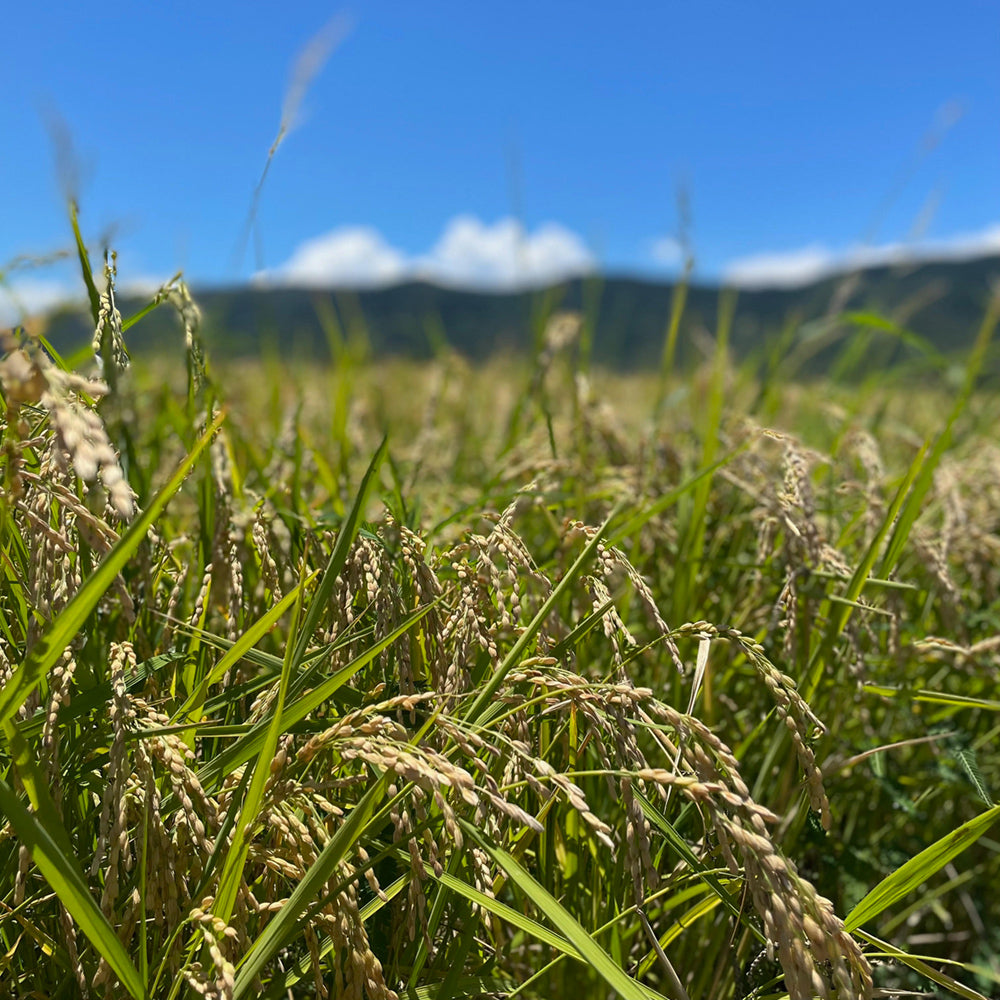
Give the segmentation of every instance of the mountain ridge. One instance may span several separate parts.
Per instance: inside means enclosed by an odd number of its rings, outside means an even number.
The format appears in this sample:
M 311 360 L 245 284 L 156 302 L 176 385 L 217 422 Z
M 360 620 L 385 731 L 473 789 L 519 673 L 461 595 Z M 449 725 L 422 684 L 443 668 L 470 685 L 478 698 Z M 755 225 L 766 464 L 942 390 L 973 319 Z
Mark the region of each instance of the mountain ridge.
M 210 348 L 232 356 L 251 356 L 274 350 L 311 358 L 329 358 L 330 320 L 349 336 L 364 336 L 367 350 L 375 356 L 429 357 L 443 341 L 475 362 L 500 352 L 529 350 L 543 317 L 557 308 L 583 311 L 592 325 L 593 361 L 626 370 L 658 364 L 676 284 L 620 274 L 579 278 L 535 291 L 468 291 L 414 281 L 383 288 L 361 290 L 239 286 L 196 290 L 193 294 L 202 311 L 204 336 Z M 739 289 L 730 346 L 738 358 L 762 349 L 791 324 L 827 319 L 825 333 L 843 314 L 874 314 L 908 331 L 910 351 L 921 337 L 927 347 L 948 355 L 971 345 L 1000 276 L 1000 255 L 957 261 L 920 261 L 872 267 L 828 277 L 794 288 Z M 678 342 L 678 363 L 685 364 L 699 359 L 699 333 L 715 329 L 722 286 L 695 282 L 690 284 Z M 167 306 L 152 313 L 127 332 L 129 349 L 138 352 L 173 350 L 177 326 Z M 62 351 L 86 342 L 91 333 L 85 315 L 65 309 L 49 318 L 48 336 Z M 122 296 L 120 309 L 126 317 L 142 308 L 142 300 Z M 824 364 L 825 351 L 819 350 L 812 366 Z M 897 348 L 906 354 L 905 343 L 896 333 Z

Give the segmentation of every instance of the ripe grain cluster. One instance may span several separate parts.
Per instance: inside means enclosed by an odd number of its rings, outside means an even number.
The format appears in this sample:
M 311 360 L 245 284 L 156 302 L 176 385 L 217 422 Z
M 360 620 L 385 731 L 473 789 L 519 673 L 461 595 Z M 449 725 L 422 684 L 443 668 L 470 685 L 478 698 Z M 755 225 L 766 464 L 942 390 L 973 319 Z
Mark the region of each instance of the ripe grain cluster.
M 994 394 L 974 388 L 987 354 L 989 320 L 960 386 L 924 373 L 919 405 L 888 378 L 870 387 L 784 383 L 727 364 L 724 336 L 703 371 L 623 378 L 586 369 L 580 317 L 553 316 L 535 356 L 472 369 L 452 354 L 430 363 L 368 363 L 338 334 L 337 364 L 323 370 L 282 362 L 210 367 L 190 294 L 176 283 L 153 299 L 179 314 L 178 362 L 136 368 L 115 299 L 113 262 L 93 277 L 94 347 L 69 366 L 34 333 L 11 331 L 2 340 L 0 745 L 0 994 L 15 997 L 495 997 L 864 998 L 922 982 L 972 998 L 1000 984 L 1000 846 L 988 836 L 997 771 L 1000 467 Z

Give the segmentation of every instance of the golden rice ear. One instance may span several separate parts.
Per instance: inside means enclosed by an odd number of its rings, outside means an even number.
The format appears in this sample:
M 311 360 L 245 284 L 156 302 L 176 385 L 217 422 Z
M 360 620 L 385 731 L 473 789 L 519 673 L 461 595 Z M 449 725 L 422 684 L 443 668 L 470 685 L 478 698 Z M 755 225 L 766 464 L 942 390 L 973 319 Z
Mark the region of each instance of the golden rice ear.
M 15 407 L 23 404 L 39 406 L 48 413 L 58 446 L 55 456 L 59 462 L 68 461 L 80 479 L 91 486 L 99 480 L 116 515 L 123 520 L 130 521 L 135 512 L 134 495 L 124 476 L 117 453 L 111 444 L 104 424 L 95 407 L 95 401 L 108 393 L 108 386 L 103 381 L 67 371 L 55 365 L 37 342 L 30 339 L 19 344 L 10 334 L 3 342 L 7 352 L 0 362 L 0 383 L 7 398 Z
M 0 384 L 9 403 L 19 404 L 23 403 L 34 404 L 38 403 L 47 387 L 47 381 L 34 359 L 24 350 L 13 345 L 4 348 L 9 352 L 0 360 Z
M 933 422 L 927 413 L 869 418 L 864 398 L 834 411 L 811 388 L 780 387 L 782 431 L 768 432 L 739 415 L 750 374 L 709 378 L 722 412 L 700 422 L 688 383 L 677 379 L 652 423 L 653 379 L 571 371 L 573 331 L 551 326 L 533 363 L 464 366 L 445 353 L 427 365 L 354 361 L 331 370 L 277 363 L 264 393 L 262 366 L 226 363 L 216 384 L 197 365 L 197 311 L 175 287 L 190 340 L 168 388 L 122 384 L 119 413 L 135 413 L 135 432 L 120 464 L 103 382 L 57 371 L 29 340 L 11 339 L 1 362 L 4 482 L 19 480 L 0 500 L 0 691 L 16 690 L 18 669 L 118 541 L 118 519 L 99 496 L 132 478 L 150 492 L 224 391 L 236 419 L 177 480 L 175 500 L 45 668 L 9 731 L 30 745 L 41 780 L 16 761 L 0 792 L 26 814 L 25 829 L 69 834 L 66 856 L 111 934 L 159 986 L 243 998 L 265 992 L 387 1000 L 426 989 L 553 995 L 608 985 L 637 1000 L 668 982 L 671 995 L 724 997 L 785 990 L 793 999 L 869 997 L 873 970 L 843 915 L 860 883 L 942 835 L 989 796 L 998 640 L 989 628 L 997 587 L 998 450 L 983 436 L 993 402 L 952 426 L 958 450 L 925 479 L 925 506 L 880 576 L 874 569 L 912 481 L 903 473 Z M 0 826 L 0 865 L 12 885 L 8 929 L 19 942 L 0 974 L 54 993 L 67 980 L 110 1000 L 123 989 L 84 926 L 75 924 L 31 847 Z M 895 943 L 912 947 L 929 936 L 958 963 L 988 933 L 996 857 L 969 844 L 957 877 L 884 911 Z M 387 462 L 356 487 L 385 424 L 393 428 Z M 771 954 L 770 985 L 746 982 L 755 955 Z M 220 866 L 238 834 L 246 848 L 220 890 Z M 52 809 L 28 811 L 28 792 L 49 785 Z M 203 390 L 184 399 L 184 377 L 200 374 Z

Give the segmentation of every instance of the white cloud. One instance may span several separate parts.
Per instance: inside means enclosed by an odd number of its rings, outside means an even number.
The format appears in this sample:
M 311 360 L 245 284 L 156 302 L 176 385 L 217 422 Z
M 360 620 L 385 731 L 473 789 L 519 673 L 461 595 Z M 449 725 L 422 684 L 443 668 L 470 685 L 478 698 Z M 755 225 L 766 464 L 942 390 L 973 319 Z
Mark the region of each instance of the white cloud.
M 48 312 L 55 307 L 79 299 L 78 288 L 59 281 L 29 278 L 21 278 L 0 286 L 0 326 L 12 326 L 30 317 Z
M 480 288 L 510 288 L 547 284 L 584 273 L 595 268 L 595 261 L 579 237 L 566 228 L 554 223 L 545 224 L 533 233 L 527 233 L 519 222 L 511 218 L 501 219 L 491 226 L 471 216 L 458 216 L 448 223 L 441 237 L 429 253 L 415 261 L 415 272 L 441 284 Z
M 0 326 L 10 326 L 50 312 L 60 307 L 83 308 L 87 302 L 78 266 L 73 259 L 64 254 L 53 254 L 47 259 L 16 260 L 5 269 L 5 280 L 0 285 Z M 147 298 L 160 289 L 169 275 L 157 275 L 149 270 L 133 267 L 134 261 L 131 255 L 123 253 L 118 256 L 118 280 L 116 286 L 118 299 L 133 297 Z M 98 290 L 103 292 L 105 284 L 103 268 L 93 259 L 94 279 Z
M 960 234 L 949 238 L 906 243 L 898 242 L 875 245 L 856 245 L 838 252 L 819 244 L 813 244 L 793 251 L 756 254 L 734 260 L 724 268 L 723 277 L 728 284 L 745 288 L 791 288 L 844 271 L 860 268 L 936 260 L 957 261 L 1000 253 L 1000 222 L 975 233 Z
M 258 276 L 258 280 L 268 284 L 273 283 L 309 287 L 370 287 L 389 284 L 402 280 L 407 272 L 407 262 L 403 254 L 389 245 L 375 229 L 368 227 L 343 227 L 306 241 L 296 248 L 289 260 L 278 268 Z
M 141 273 L 134 276 L 128 276 L 126 280 L 122 280 L 120 275 L 116 287 L 116 294 L 118 299 L 125 297 L 150 298 L 161 289 L 171 276 L 156 276 L 152 274 Z
M 723 277 L 728 284 L 746 288 L 771 287 L 791 287 L 806 284 L 836 269 L 835 256 L 823 246 L 814 244 L 797 250 L 774 253 L 759 253 L 732 261 L 724 268 Z
M 544 285 L 595 270 L 597 263 L 579 236 L 559 224 L 549 223 L 527 233 L 518 221 L 507 217 L 489 225 L 474 217 L 465 215 L 452 218 L 435 244 L 424 254 L 408 255 L 390 245 L 372 228 L 339 228 L 301 244 L 285 264 L 258 277 L 266 283 L 319 287 L 375 287 L 415 277 L 454 287 L 501 290 Z
M 679 240 L 671 236 L 664 236 L 652 240 L 649 245 L 649 253 L 651 257 L 657 264 L 671 267 L 681 264 L 683 260 L 683 249 Z

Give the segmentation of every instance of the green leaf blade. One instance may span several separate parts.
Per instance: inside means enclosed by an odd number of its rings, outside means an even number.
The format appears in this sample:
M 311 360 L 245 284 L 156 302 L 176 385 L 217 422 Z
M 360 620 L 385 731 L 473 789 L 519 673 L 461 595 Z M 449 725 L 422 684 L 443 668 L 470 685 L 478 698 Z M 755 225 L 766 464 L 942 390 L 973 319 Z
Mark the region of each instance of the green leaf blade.
M 844 921 L 845 929 L 849 931 L 855 930 L 879 915 L 900 899 L 921 885 L 984 834 L 1000 816 L 1000 806 L 995 806 L 968 821 L 912 858 L 876 886 L 853 908 Z

